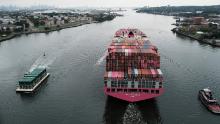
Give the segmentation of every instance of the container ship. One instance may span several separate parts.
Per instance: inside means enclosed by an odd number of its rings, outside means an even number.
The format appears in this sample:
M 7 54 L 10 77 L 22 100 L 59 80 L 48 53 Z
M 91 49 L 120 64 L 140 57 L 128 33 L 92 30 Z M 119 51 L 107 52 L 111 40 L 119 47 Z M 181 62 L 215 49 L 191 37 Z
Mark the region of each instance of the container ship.
M 137 29 L 121 29 L 116 32 L 114 37 L 109 47 L 108 48 L 108 52 L 106 58 L 106 69 L 104 77 L 104 91 L 106 95 L 113 97 L 130 102 L 136 102 L 145 100 L 153 98 L 160 96 L 164 92 L 163 83 L 163 77 L 162 73 L 160 69 L 160 56 L 157 47 L 153 45 L 148 39 L 146 35 L 141 31 Z
M 36 87 L 39 87 L 41 83 L 48 78 L 50 74 L 48 72 L 47 74 L 46 68 L 40 68 L 38 67 L 36 68 L 32 71 L 24 74 L 23 78 L 20 81 L 19 79 L 18 85 L 16 89 L 16 93 L 17 92 L 32 93 L 33 92 L 38 88 Z

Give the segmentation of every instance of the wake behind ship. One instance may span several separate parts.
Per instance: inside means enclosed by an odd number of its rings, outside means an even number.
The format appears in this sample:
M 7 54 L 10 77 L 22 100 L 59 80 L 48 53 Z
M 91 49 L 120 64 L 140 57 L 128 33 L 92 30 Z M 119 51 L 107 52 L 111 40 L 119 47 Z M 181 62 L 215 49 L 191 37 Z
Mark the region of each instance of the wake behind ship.
M 108 49 L 108 54 L 106 58 L 106 71 L 104 77 L 104 91 L 107 95 L 123 100 L 130 102 L 135 102 L 144 100 L 149 99 L 160 96 L 164 92 L 163 83 L 163 78 L 162 73 L 160 69 L 160 56 L 157 47 L 151 44 L 147 37 L 144 33 L 137 29 L 121 29 L 116 32 L 111 44 Z

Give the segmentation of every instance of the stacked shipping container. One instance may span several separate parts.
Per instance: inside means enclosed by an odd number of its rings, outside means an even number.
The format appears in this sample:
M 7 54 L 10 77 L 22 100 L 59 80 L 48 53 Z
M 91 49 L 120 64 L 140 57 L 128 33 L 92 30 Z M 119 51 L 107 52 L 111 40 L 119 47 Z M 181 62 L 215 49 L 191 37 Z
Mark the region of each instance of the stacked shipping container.
M 163 80 L 162 73 L 160 69 L 160 57 L 157 48 L 150 43 L 145 34 L 137 29 L 121 29 L 115 33 L 115 37 L 110 45 L 108 49 L 108 54 L 106 58 L 106 70 L 104 78 L 105 86 L 105 94 L 121 99 L 132 102 L 152 98 L 158 96 L 163 92 L 163 88 L 162 84 Z

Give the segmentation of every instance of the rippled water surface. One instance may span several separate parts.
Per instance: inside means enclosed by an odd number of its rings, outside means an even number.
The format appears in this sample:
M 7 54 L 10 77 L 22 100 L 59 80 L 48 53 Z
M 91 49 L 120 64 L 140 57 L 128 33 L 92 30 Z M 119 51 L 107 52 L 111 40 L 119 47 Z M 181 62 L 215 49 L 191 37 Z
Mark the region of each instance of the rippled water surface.
M 174 27 L 170 25 L 175 22 L 173 18 L 165 16 L 145 14 L 138 14 L 133 11 L 127 11 L 124 17 L 118 17 L 112 21 L 96 24 L 91 24 L 49 33 L 47 34 L 37 34 L 25 35 L 0 43 L 0 124 L 44 124 L 48 123 L 55 124 L 118 124 L 155 124 L 159 123 L 170 124 L 185 124 L 200 123 L 219 124 L 219 116 L 214 115 L 207 111 L 197 98 L 198 90 L 205 87 L 210 86 L 216 94 L 214 94 L 220 101 L 220 49 L 205 45 L 181 36 L 177 36 L 170 31 Z M 128 28 L 127 27 L 138 28 L 147 34 L 152 42 L 158 47 L 161 54 L 161 68 L 164 74 L 166 92 L 162 96 L 152 100 L 131 104 L 105 96 L 103 92 L 103 85 L 104 61 L 105 52 L 113 37 L 114 32 L 120 28 Z M 48 71 L 51 75 L 48 80 L 39 90 L 36 94 L 26 95 L 16 94 L 15 90 L 17 82 L 23 75 L 27 71 L 36 65 L 48 66 Z M 47 57 L 41 57 L 45 51 Z

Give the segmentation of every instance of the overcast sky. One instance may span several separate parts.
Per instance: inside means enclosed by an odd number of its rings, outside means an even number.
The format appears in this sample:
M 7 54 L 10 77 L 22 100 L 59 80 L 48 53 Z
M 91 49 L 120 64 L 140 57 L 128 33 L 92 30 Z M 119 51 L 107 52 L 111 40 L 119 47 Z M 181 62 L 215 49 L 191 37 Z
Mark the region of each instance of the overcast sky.
M 220 0 L 0 0 L 0 5 L 15 5 L 22 6 L 41 5 L 47 5 L 59 7 L 74 7 L 79 6 L 98 7 L 127 7 L 148 6 L 146 5 L 153 6 L 160 6 L 169 5 L 173 6 L 186 5 L 215 5 L 219 4 L 220 6 Z

